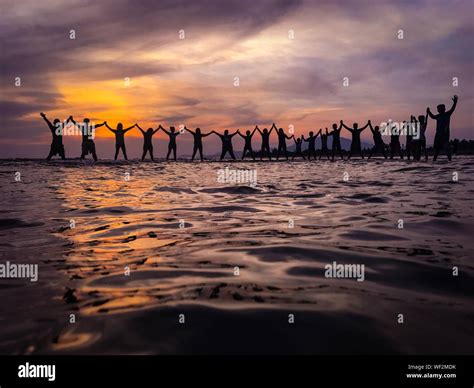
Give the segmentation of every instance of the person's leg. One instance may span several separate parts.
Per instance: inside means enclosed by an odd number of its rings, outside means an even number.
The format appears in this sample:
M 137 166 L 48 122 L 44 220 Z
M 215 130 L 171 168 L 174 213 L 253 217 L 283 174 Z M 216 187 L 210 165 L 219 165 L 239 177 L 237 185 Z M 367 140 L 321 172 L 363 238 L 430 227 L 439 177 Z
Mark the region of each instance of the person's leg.
M 198 148 L 195 144 L 193 148 L 192 159 L 190 160 L 194 161 L 195 156 L 197 152 Z
M 154 161 L 153 148 L 153 146 L 150 146 L 149 148 L 149 152 L 151 160 Z
M 359 146 L 359 152 L 362 159 L 364 159 L 363 151 L 362 150 L 361 146 Z
M 231 146 L 229 149 L 229 153 L 232 159 L 234 160 L 236 159 L 234 154 L 233 149 Z
M 449 139 L 445 141 L 445 151 L 449 161 L 453 160 L 452 159 L 451 148 L 449 141 Z
M 173 148 L 173 153 L 174 161 L 178 160 L 177 159 L 177 154 L 176 156 L 177 152 L 177 148 L 175 145 Z
M 198 147 L 198 149 L 200 156 L 200 160 L 203 161 L 203 149 L 202 145 Z
M 376 151 L 377 150 L 377 146 L 375 145 L 374 145 L 371 150 L 369 154 L 368 159 L 372 159 L 371 158 Z
M 122 147 L 122 152 L 125 159 L 126 160 L 128 160 L 128 157 L 127 156 L 125 144 L 124 144 L 120 147 Z
M 379 146 L 381 147 L 381 151 L 385 159 L 387 159 L 386 151 L 385 150 L 385 146 L 383 145 Z
M 114 159 L 115 160 L 117 160 L 118 155 L 120 148 L 120 146 L 116 144 L 115 148 L 116 148 Z
M 145 147 L 144 146 L 141 160 L 143 161 L 145 158 L 147 152 L 147 148 Z
M 223 147 L 222 150 L 220 158 L 220 160 L 223 160 L 227 151 L 225 147 Z
M 168 146 L 168 150 L 166 158 L 166 160 L 169 160 L 169 157 L 171 153 L 172 149 L 172 147 L 170 146 Z
M 98 158 L 97 157 L 95 149 L 93 151 L 92 149 L 92 154 L 94 161 L 97 161 Z
M 246 145 L 243 150 L 242 156 L 242 160 L 244 160 L 246 151 L 247 150 Z

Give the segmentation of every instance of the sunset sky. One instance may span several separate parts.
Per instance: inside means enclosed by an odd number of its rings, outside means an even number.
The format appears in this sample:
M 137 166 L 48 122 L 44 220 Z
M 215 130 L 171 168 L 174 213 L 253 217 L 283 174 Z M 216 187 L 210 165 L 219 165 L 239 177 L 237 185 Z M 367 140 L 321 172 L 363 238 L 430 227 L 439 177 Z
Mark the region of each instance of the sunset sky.
M 78 122 L 85 116 L 99 123 L 105 120 L 114 126 L 119 120 L 127 126 L 139 122 L 142 127 L 155 126 L 185 125 L 193 129 L 198 126 L 204 130 L 251 129 L 257 124 L 262 128 L 274 122 L 286 129 L 293 124 L 296 135 L 327 127 L 341 119 L 364 125 L 369 118 L 376 124 L 389 119 L 401 121 L 425 112 L 427 105 L 435 112 L 437 104 L 444 103 L 450 108 L 452 94 L 459 94 L 459 103 L 451 125 L 452 137 L 473 139 L 473 70 L 474 2 L 470 0 L 385 1 L 207 0 L 74 1 L 44 0 L 0 0 L 2 16 L 0 23 L 1 49 L 1 97 L 0 157 L 46 157 L 51 139 L 50 132 L 38 114 L 43 111 L 51 118 L 66 119 L 71 113 Z M 112 157 L 114 148 L 110 132 L 100 127 L 96 143 L 99 157 Z M 139 157 L 143 139 L 139 131 L 132 131 L 126 139 L 130 157 Z M 80 153 L 80 139 L 65 137 L 66 156 L 77 157 Z M 193 137 L 186 133 L 178 138 L 178 154 L 189 153 Z M 219 138 L 212 136 L 205 139 L 205 154 L 217 152 Z M 164 156 L 163 134 L 159 133 L 155 140 L 158 156 Z M 428 144 L 433 143 L 434 123 L 429 121 Z M 241 139 L 235 140 L 235 149 L 242 149 Z M 15 87 L 15 77 L 21 77 L 21 87 Z M 349 86 L 343 86 L 343 77 L 349 77 Z M 459 86 L 453 87 L 453 77 L 459 78 Z M 75 30 L 76 39 L 70 39 L 70 30 Z M 398 39 L 398 30 L 403 30 L 404 39 Z M 255 138 L 254 148 L 260 147 L 260 139 Z M 371 135 L 366 131 L 363 137 L 371 142 Z M 239 86 L 234 85 L 234 77 L 239 77 Z M 180 39 L 180 30 L 184 30 L 184 39 Z M 345 130 L 342 137 L 350 137 Z

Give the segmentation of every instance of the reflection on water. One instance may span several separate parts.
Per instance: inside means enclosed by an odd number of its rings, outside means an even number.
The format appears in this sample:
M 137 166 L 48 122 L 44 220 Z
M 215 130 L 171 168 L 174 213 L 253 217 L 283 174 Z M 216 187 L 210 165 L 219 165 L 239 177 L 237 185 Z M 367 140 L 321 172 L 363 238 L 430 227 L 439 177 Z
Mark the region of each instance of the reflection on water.
M 359 161 L 328 163 L 240 163 L 237 168 L 257 169 L 258 183 L 255 188 L 217 183 L 217 170 L 231 163 L 99 163 L 93 166 L 88 162 L 1 162 L 0 262 L 11 261 L 40 264 L 39 281 L 1 280 L 0 349 L 1 353 L 290 353 L 369 353 L 373 352 L 464 353 L 472 352 L 474 324 L 472 244 L 474 158 L 463 157 L 450 164 L 412 164 L 400 161 Z M 324 278 L 324 265 L 334 262 L 365 265 L 365 281 Z M 14 182 L 14 172 L 21 172 L 22 182 Z M 459 266 L 460 276 L 452 276 L 452 267 Z M 295 324 L 288 324 L 288 314 L 294 314 Z M 404 324 L 397 323 L 398 314 L 404 314 Z M 460 175 L 456 183 L 451 179 L 454 171 Z

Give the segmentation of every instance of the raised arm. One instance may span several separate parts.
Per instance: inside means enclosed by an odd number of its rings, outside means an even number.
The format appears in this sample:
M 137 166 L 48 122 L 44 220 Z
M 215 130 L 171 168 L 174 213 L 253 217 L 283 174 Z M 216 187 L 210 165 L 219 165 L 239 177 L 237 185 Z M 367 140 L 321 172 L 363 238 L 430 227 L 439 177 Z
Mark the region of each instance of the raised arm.
M 138 124 L 137 122 L 136 126 L 141 132 L 144 136 L 145 134 L 145 132 Z
M 213 130 L 214 131 L 210 132 L 220 137 L 221 138 L 223 138 L 223 135 L 222 135 L 217 132 Z
M 169 132 L 163 127 L 162 126 L 160 123 L 159 129 L 160 129 L 164 132 L 169 136 L 170 134 L 170 132 Z
M 367 127 L 369 127 L 370 124 L 371 126 L 370 119 L 365 126 L 361 128 L 360 127 L 360 132 L 364 131 Z
M 153 135 L 159 131 L 160 129 L 160 127 L 157 127 L 154 131 L 153 129 L 152 135 Z
M 344 127 L 345 128 L 351 132 L 352 132 L 352 128 L 349 127 L 344 124 L 342 120 L 340 122 L 340 128 Z
M 210 132 L 206 134 L 205 134 L 201 132 L 201 136 L 204 137 L 206 137 L 212 134 L 212 132 Z
M 66 122 L 70 122 L 68 121 L 72 122 L 76 127 L 77 124 L 75 120 L 74 121 L 72 114 L 71 117 L 70 115 L 66 121 Z
M 127 128 L 126 128 L 123 130 L 125 134 L 127 132 L 136 126 L 138 124 L 135 124 L 131 126 Z
M 94 125 L 94 128 L 98 128 L 104 126 L 105 124 L 105 122 L 102 122 L 104 123 Z
M 301 137 L 303 141 L 308 142 L 309 140 L 309 138 L 307 139 L 306 140 L 303 134 Z
M 431 112 L 429 107 L 427 107 L 427 112 L 426 110 L 427 116 L 428 116 L 432 118 L 432 119 L 436 119 L 436 115 L 433 115 Z
M 114 133 L 117 131 L 115 130 L 109 126 L 107 122 L 105 121 L 104 123 L 107 128 L 112 132 Z
M 253 136 L 255 133 L 257 129 L 256 127 L 251 134 L 250 137 L 254 137 Z
M 452 99 L 453 100 L 453 104 L 451 108 L 447 113 L 450 115 L 453 113 L 456 107 L 458 99 L 458 96 L 456 95 L 454 95 Z
M 54 126 L 42 111 L 40 114 L 40 115 L 44 120 L 47 124 L 51 131 L 54 131 Z
M 191 129 L 190 131 L 185 125 L 184 129 L 191 134 L 194 135 L 194 133 Z
M 229 134 L 229 135 L 231 138 L 237 134 L 240 134 L 239 130 L 238 130 L 232 134 Z
M 292 138 L 294 138 L 294 135 L 290 136 L 289 136 L 285 134 L 284 133 L 285 138 L 289 140 Z

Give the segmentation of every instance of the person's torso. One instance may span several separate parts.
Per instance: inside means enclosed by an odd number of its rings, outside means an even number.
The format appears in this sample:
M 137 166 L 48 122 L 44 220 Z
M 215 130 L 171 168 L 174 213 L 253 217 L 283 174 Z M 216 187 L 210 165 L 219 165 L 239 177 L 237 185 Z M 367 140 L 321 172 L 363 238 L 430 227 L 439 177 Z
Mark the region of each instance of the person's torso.
M 124 131 L 122 130 L 116 130 L 115 134 L 116 138 L 116 143 L 122 145 L 124 144 Z

